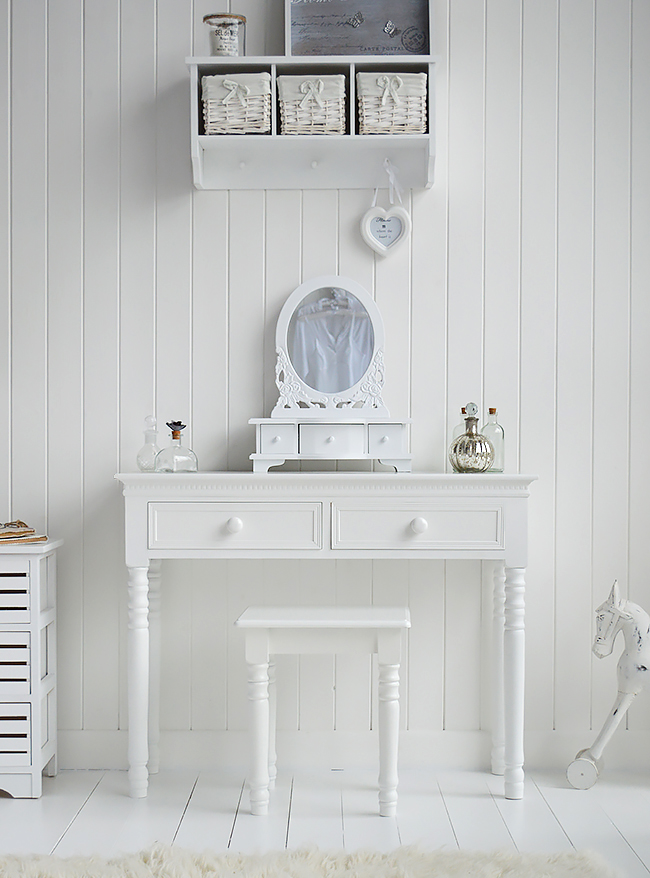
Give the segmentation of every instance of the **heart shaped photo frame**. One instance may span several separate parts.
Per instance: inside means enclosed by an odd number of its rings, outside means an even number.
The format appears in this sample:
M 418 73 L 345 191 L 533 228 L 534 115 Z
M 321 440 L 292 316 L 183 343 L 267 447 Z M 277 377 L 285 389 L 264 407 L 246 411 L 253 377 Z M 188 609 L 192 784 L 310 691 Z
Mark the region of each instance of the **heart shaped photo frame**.
M 374 205 L 363 216 L 360 227 L 363 239 L 368 246 L 376 252 L 384 256 L 409 237 L 411 226 L 411 220 L 407 211 L 402 206 L 392 205 L 388 210 Z

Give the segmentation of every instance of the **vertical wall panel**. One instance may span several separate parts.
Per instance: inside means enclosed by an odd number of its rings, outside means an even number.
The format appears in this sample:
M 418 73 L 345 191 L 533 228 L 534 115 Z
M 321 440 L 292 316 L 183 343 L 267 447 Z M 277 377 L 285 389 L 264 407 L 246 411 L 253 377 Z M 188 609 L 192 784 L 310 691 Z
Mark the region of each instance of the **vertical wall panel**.
M 0 411 L 7 426 L 0 438 L 0 509 L 7 520 L 12 517 L 11 506 L 11 298 L 10 294 L 11 278 L 11 207 L 10 203 L 11 181 L 10 124 L 11 90 L 10 3 L 3 3 L 0 21 L 0 57 L 4 58 L 0 70 L 0 129 L 3 133 L 0 143 L 0 202 L 3 206 L 0 215 Z
M 234 191 L 230 194 L 229 238 L 229 336 L 231 345 L 229 355 L 229 444 L 228 469 L 247 470 L 251 467 L 249 455 L 254 449 L 254 436 L 248 423 L 248 419 L 263 411 L 263 385 L 264 297 L 264 192 Z
M 486 34 L 485 117 L 485 299 L 483 407 L 480 424 L 486 423 L 488 406 L 497 407 L 500 421 L 508 438 L 505 448 L 505 466 L 507 471 L 518 471 L 519 378 L 520 258 L 520 196 L 521 0 L 493 0 L 488 5 Z
M 450 5 L 448 151 L 448 312 L 447 333 L 448 345 L 447 380 L 449 431 L 458 421 L 460 407 L 471 400 L 481 407 L 483 339 L 484 151 L 484 3 L 480 0 L 461 0 Z
M 47 527 L 47 454 L 47 401 L 46 397 L 47 355 L 46 239 L 47 233 L 47 123 L 46 98 L 47 66 L 47 3 L 43 0 L 29 4 L 12 4 L 12 34 L 11 101 L 12 123 L 11 157 L 12 321 L 12 505 L 13 515 L 28 521 L 41 532 Z M 26 69 L 30 71 L 30 76 L 23 75 Z
M 558 5 L 525 2 L 523 9 L 521 240 L 521 410 L 520 449 L 521 471 L 538 475 L 539 479 L 532 485 L 529 514 L 530 543 L 527 575 L 526 614 L 531 623 L 527 627 L 527 722 L 535 729 L 552 727 L 554 687 L 554 601 L 555 555 L 554 532 L 555 504 L 556 285 L 557 205 L 557 69 Z
M 83 159 L 83 21 L 81 0 L 67 0 L 50 7 L 48 18 L 48 146 L 49 152 L 48 211 L 57 220 L 48 224 L 48 516 L 50 534 L 65 541 L 57 559 L 59 640 L 68 646 L 58 654 L 58 714 L 61 727 L 82 728 L 83 560 L 83 438 Z
M 558 153 L 559 200 L 558 205 L 558 344 L 557 405 L 558 450 L 556 476 L 556 563 L 557 567 L 556 640 L 556 728 L 563 730 L 588 727 L 589 703 L 589 677 L 591 634 L 592 477 L 593 355 L 593 215 L 594 7 L 591 0 L 578 0 L 574 3 L 563 3 L 560 7 Z M 576 688 L 575 679 L 582 679 L 582 685 Z
M 650 56 L 644 48 L 650 38 L 650 5 L 643 2 L 632 2 L 631 67 L 632 82 L 631 105 L 630 265 L 631 309 L 630 332 L 630 465 L 629 486 L 630 492 L 629 539 L 629 597 L 650 612 L 650 584 L 647 573 L 650 568 L 650 542 L 647 538 L 647 487 L 650 482 L 650 460 L 644 452 L 644 436 L 650 435 L 650 408 L 647 403 L 647 377 L 650 372 L 650 346 L 646 343 L 650 333 L 650 298 L 647 293 L 650 274 L 650 248 L 646 245 L 650 237 L 650 167 L 646 159 L 650 151 Z M 629 728 L 650 728 L 650 698 L 637 699 L 629 713 Z
M 120 384 L 120 410 L 122 443 L 119 466 L 121 470 L 133 468 L 133 457 L 143 443 L 143 418 L 156 412 L 155 386 L 156 320 L 156 161 L 156 19 L 153 5 L 122 3 L 120 41 Z M 163 426 L 162 437 L 167 432 Z
M 630 209 L 630 5 L 626 3 L 600 1 L 596 7 L 595 129 L 594 258 L 594 477 L 593 506 L 594 514 L 592 611 L 604 600 L 613 581 L 618 578 L 624 588 L 627 581 L 629 510 L 628 482 L 620 473 L 628 470 L 629 424 Z M 593 657 L 593 721 L 598 729 L 608 713 L 614 696 L 612 665 Z
M 110 729 L 118 726 L 119 600 L 124 598 L 124 584 L 122 498 L 113 477 L 119 466 L 119 362 L 120 348 L 119 315 L 120 268 L 120 9 L 117 0 L 99 5 L 86 3 L 84 9 L 84 431 L 84 729 Z

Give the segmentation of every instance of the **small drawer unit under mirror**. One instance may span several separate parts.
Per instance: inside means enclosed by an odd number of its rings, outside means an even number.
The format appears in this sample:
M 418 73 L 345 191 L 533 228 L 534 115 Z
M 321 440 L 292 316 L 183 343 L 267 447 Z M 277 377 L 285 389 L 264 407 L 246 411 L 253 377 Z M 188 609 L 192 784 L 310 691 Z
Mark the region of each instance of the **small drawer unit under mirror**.
M 56 659 L 56 550 L 63 542 L 49 540 L 35 543 L 8 543 L 0 546 L 0 789 L 14 797 L 34 798 L 41 795 L 43 770 L 49 777 L 57 773 Z

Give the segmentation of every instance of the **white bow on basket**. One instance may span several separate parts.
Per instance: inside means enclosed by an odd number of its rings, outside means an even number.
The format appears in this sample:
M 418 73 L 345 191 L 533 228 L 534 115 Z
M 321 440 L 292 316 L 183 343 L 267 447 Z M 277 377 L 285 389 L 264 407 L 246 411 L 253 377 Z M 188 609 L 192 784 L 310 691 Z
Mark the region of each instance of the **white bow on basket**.
M 321 109 L 324 105 L 324 104 L 321 94 L 324 88 L 323 80 L 319 79 L 317 80 L 305 80 L 300 85 L 300 91 L 304 96 L 300 103 L 300 108 L 305 109 L 313 99 Z
M 235 98 L 237 98 L 241 106 L 245 107 L 247 102 L 246 99 L 250 93 L 249 87 L 241 83 L 231 80 L 223 79 L 223 87 L 229 90 L 228 94 L 223 98 L 222 103 L 226 105 Z

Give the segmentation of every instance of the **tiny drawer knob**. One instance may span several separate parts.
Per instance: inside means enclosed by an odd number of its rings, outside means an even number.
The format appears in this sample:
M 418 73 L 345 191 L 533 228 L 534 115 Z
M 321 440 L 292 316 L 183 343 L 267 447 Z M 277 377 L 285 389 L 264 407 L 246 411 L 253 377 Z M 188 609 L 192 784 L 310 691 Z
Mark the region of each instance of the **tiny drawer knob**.
M 231 517 L 226 523 L 226 528 L 228 532 L 234 534 L 240 532 L 243 528 L 243 522 L 240 518 L 236 517 Z
M 330 436 L 327 437 L 326 442 L 328 443 L 332 443 L 335 441 L 335 437 L 330 435 Z
M 428 528 L 428 523 L 426 519 L 422 517 L 417 517 L 411 521 L 410 525 L 413 532 L 417 534 L 422 534 L 426 532 Z
M 382 443 L 386 443 L 390 440 L 389 439 L 388 435 L 383 435 L 380 441 Z
M 272 442 L 272 443 L 276 443 L 276 444 L 281 441 L 281 437 L 278 435 L 277 435 L 273 437 Z

